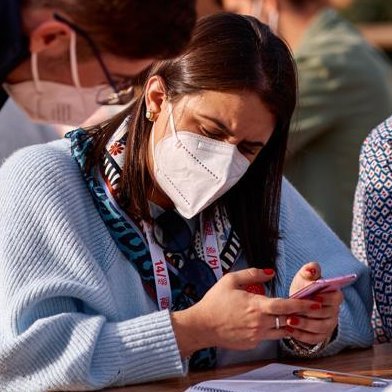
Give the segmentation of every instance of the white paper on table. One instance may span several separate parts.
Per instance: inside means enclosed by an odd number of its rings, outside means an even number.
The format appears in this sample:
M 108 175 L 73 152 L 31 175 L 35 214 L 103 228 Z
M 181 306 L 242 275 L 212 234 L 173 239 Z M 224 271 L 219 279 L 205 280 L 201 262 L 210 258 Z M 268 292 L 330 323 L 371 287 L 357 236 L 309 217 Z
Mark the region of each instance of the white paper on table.
M 206 392 L 269 392 L 339 392 L 392 392 L 392 380 L 384 380 L 391 384 L 387 387 L 369 387 L 314 380 L 308 380 L 300 379 L 292 374 L 294 370 L 305 369 L 301 367 L 279 364 L 274 363 L 258 369 L 232 377 L 223 379 L 202 382 L 186 390 L 189 392 L 197 391 Z

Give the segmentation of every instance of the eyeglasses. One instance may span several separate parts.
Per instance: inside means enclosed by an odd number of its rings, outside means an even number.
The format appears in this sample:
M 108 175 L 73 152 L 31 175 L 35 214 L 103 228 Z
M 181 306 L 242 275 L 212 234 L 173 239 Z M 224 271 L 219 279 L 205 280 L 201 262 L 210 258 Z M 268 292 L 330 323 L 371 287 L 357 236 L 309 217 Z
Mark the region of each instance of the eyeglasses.
M 98 104 L 105 105 L 115 105 L 126 104 L 130 102 L 134 95 L 133 83 L 131 78 L 119 81 L 117 81 L 113 78 L 104 62 L 99 48 L 89 34 L 82 28 L 58 13 L 54 13 L 53 15 L 55 19 L 67 25 L 87 42 L 98 62 L 107 80 L 109 86 L 102 89 L 98 94 L 96 100 Z
M 187 223 L 178 214 L 171 210 L 167 210 L 155 219 L 153 230 L 155 241 L 161 246 L 164 251 L 176 254 L 180 254 L 183 262 L 183 264 L 177 267 L 179 273 L 179 277 L 185 285 L 190 285 L 198 299 L 202 298 L 207 291 L 216 283 L 216 278 L 214 273 L 210 267 L 202 260 L 194 254 L 192 258 L 188 256 L 192 249 L 193 235 Z

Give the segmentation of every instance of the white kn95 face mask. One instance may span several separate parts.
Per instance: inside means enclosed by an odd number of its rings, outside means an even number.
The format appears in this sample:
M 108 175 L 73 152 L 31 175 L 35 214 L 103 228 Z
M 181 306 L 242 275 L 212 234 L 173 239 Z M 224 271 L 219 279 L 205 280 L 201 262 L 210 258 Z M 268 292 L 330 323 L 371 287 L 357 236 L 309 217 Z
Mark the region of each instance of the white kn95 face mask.
M 36 53 L 32 53 L 31 58 L 31 67 L 33 79 L 15 84 L 4 83 L 3 87 L 12 99 L 24 110 L 31 120 L 42 123 L 71 125 L 72 126 L 79 126 L 94 113 L 97 109 L 101 107 L 96 101 L 98 93 L 106 86 L 104 85 L 89 87 L 83 87 L 80 85 L 76 54 L 76 36 L 74 32 L 71 32 L 70 47 L 70 62 L 73 85 L 69 85 L 52 81 L 40 80 L 38 69 L 38 58 Z
M 170 102 L 168 106 L 171 135 L 160 140 L 154 148 L 154 124 L 151 138 L 155 180 L 174 204 L 178 212 L 185 218 L 190 219 L 215 201 L 236 184 L 249 168 L 250 162 L 241 154 L 236 146 L 232 144 L 216 140 L 184 130 L 178 131 L 175 126 L 172 106 Z

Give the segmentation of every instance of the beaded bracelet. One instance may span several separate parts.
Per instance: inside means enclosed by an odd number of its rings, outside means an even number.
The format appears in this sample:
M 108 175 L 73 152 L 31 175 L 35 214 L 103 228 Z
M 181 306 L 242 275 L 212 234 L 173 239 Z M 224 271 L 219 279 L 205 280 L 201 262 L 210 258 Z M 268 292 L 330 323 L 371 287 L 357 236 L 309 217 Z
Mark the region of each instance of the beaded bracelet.
M 313 345 L 304 343 L 298 341 L 293 338 L 290 337 L 286 339 L 283 339 L 283 341 L 288 347 L 289 348 L 295 352 L 297 356 L 304 358 L 311 358 L 315 356 L 329 343 L 330 339 L 327 340 L 316 344 L 317 345 Z

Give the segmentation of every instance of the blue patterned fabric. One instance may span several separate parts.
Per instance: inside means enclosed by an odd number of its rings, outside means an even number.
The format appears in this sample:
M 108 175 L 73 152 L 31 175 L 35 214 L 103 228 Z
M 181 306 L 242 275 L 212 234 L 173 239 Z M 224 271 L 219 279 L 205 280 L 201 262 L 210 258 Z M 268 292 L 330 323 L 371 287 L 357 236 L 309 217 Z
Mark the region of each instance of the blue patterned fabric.
M 370 266 L 375 300 L 375 306 L 372 320 L 376 341 L 381 343 L 392 341 L 392 117 L 371 132 L 363 144 L 360 160 L 360 170 L 354 205 L 354 218 L 351 244 L 354 255 L 360 260 Z
M 110 142 L 104 156 L 101 168 L 93 168 L 89 173 L 86 169 L 86 156 L 92 145 L 92 141 L 83 129 L 78 129 L 67 134 L 66 137 L 71 139 L 72 154 L 78 163 L 80 167 L 101 217 L 107 227 L 110 234 L 121 251 L 129 261 L 135 265 L 143 283 L 145 290 L 154 301 L 158 302 L 152 262 L 150 252 L 140 234 L 125 213 L 121 211 L 116 202 L 109 197 L 103 185 L 104 182 L 113 196 L 118 195 L 117 191 L 121 176 L 123 160 L 121 156 L 125 149 L 127 133 L 119 129 L 120 138 Z M 199 249 L 199 251 L 190 252 L 189 259 L 183 259 L 183 255 L 166 253 L 166 262 L 171 264 L 172 268 L 168 269 L 170 282 L 172 298 L 171 310 L 173 311 L 185 309 L 195 304 L 201 297 L 196 295 L 198 288 L 194 288 L 187 278 L 187 273 L 186 269 L 187 263 L 192 263 L 191 268 L 188 273 L 198 276 L 205 282 L 210 281 L 202 274 L 205 269 L 203 251 Z M 240 252 L 239 240 L 227 222 L 223 224 L 218 213 L 218 218 L 221 228 L 218 239 L 221 244 L 221 254 L 223 268 L 226 273 L 238 257 Z M 200 350 L 192 355 L 189 366 L 194 369 L 204 369 L 214 367 L 216 363 L 216 349 L 212 347 Z M 201 248 L 200 233 L 195 236 L 194 248 Z M 126 128 L 126 122 L 122 127 Z M 225 245 L 222 250 L 222 242 Z M 201 264 L 196 263 L 201 260 Z M 207 268 L 208 272 L 213 273 Z M 233 247 L 235 251 L 233 256 Z

